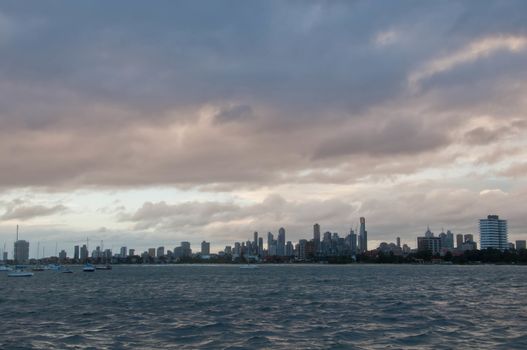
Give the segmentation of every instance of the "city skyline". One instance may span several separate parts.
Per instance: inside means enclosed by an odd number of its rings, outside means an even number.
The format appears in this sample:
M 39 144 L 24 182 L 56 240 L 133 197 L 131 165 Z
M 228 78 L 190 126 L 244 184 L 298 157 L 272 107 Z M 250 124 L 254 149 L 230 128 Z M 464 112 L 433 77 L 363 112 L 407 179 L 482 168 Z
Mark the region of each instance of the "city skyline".
M 126 243 L 105 245 L 103 240 L 90 242 L 89 237 L 83 242 L 68 246 L 55 244 L 55 254 L 45 255 L 45 246 L 37 242 L 37 249 L 32 256 L 29 241 L 19 238 L 18 225 L 16 229 L 17 241 L 13 242 L 14 246 L 13 250 L 8 249 L 5 243 L 2 257 L 16 258 L 16 254 L 31 259 L 65 256 L 78 258 L 83 256 L 102 255 L 108 253 L 110 257 L 117 255 L 127 256 L 133 251 L 139 256 L 147 254 L 153 257 L 166 255 L 166 251 L 176 255 L 184 255 L 197 252 L 190 247 L 200 246 L 202 252 L 206 249 L 206 255 L 211 254 L 215 255 L 228 249 L 234 251 L 245 246 L 249 249 L 257 249 L 249 254 L 263 256 L 264 250 L 266 256 L 288 256 L 297 251 L 298 245 L 303 241 L 307 242 L 313 241 L 313 248 L 316 252 L 321 251 L 321 242 L 327 239 L 343 238 L 350 250 L 349 254 L 356 255 L 378 249 L 385 244 L 396 246 L 400 248 L 404 246 L 413 251 L 425 249 L 438 254 L 442 248 L 452 249 L 461 247 L 465 250 L 484 249 L 491 247 L 503 250 L 518 242 L 525 242 L 525 239 L 515 240 L 508 239 L 507 228 L 508 224 L 506 219 L 499 219 L 499 215 L 488 215 L 486 219 L 478 219 L 479 224 L 478 233 L 463 233 L 442 227 L 437 237 L 428 224 L 423 234 L 417 234 L 412 240 L 406 241 L 401 239 L 400 235 L 396 235 L 390 240 L 372 240 L 368 238 L 365 218 L 360 216 L 359 225 L 352 227 L 347 231 L 339 232 L 329 230 L 324 232 L 318 222 L 312 226 L 311 240 L 309 234 L 286 238 L 285 228 L 281 227 L 275 231 L 260 232 L 254 231 L 252 240 L 244 240 L 242 236 L 232 242 L 220 243 L 203 240 L 199 243 L 195 240 L 157 244 L 148 244 L 143 247 L 130 246 Z M 498 226 L 489 229 L 486 222 L 500 222 L 500 238 L 494 238 L 498 233 Z M 188 253 L 177 253 L 177 249 L 182 249 Z M 264 247 L 264 235 L 267 240 Z
M 285 226 L 295 239 L 310 231 L 310 222 L 319 222 L 333 232 L 346 232 L 364 216 L 371 222 L 368 241 L 373 245 L 399 236 L 408 243 L 428 225 L 476 234 L 481 213 L 495 213 L 509 220 L 509 240 L 527 238 L 527 218 L 524 207 L 527 197 L 527 107 L 526 96 L 527 62 L 527 3 L 520 1 L 373 2 L 340 2 L 234 1 L 231 7 L 221 3 L 163 2 L 154 7 L 137 1 L 107 3 L 99 0 L 83 3 L 1 2 L 0 9 L 0 244 L 12 245 L 15 225 L 21 225 L 21 236 L 53 252 L 90 238 L 118 248 L 122 244 L 147 248 L 150 241 L 160 245 L 189 240 L 198 245 L 204 239 L 220 246 L 254 231 L 265 232 Z

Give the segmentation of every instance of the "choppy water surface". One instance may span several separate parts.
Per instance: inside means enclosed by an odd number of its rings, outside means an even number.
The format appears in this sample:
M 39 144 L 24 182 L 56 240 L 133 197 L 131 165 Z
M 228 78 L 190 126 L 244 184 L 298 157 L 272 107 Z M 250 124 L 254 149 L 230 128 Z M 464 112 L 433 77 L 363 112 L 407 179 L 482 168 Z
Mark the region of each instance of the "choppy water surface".
M 117 266 L 111 271 L 84 273 L 77 269 L 73 275 L 48 272 L 36 273 L 33 278 L 8 279 L 5 273 L 0 274 L 0 349 L 51 348 L 69 349 L 186 348 L 241 349 L 249 348 L 286 349 L 296 348 L 373 349 L 422 348 L 439 349 L 462 348 L 527 349 L 527 266 L 405 266 L 401 265 L 293 266 L 263 266 L 255 270 L 240 269 L 236 266 Z

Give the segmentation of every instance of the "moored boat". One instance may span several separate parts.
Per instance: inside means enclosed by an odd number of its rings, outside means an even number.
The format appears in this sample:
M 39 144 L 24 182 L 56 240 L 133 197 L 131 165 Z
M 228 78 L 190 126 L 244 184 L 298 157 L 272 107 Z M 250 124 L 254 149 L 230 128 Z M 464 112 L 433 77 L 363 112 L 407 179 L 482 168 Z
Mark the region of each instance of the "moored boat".
M 31 272 L 24 271 L 20 270 L 16 270 L 8 273 L 8 277 L 32 277 L 34 274 Z
M 92 264 L 88 263 L 86 263 L 83 268 L 83 272 L 94 272 L 96 269 Z

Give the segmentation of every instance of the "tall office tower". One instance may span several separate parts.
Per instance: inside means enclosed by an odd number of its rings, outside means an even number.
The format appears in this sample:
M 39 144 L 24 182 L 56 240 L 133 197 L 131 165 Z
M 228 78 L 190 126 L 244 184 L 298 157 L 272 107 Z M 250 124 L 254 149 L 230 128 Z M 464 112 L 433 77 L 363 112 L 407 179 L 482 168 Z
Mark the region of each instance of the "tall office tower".
M 80 259 L 83 263 L 84 262 L 88 259 L 88 249 L 86 245 L 83 245 L 80 250 Z
M 210 255 L 210 242 L 202 241 L 201 246 L 201 255 Z
M 313 234 L 315 249 L 315 255 L 319 254 L 321 250 L 321 244 L 320 237 L 321 239 L 320 230 L 320 225 L 317 223 L 315 223 L 313 227 Z
M 165 250 L 164 246 L 161 246 L 157 248 L 157 252 L 156 256 L 159 257 L 163 257 L 165 254 Z
M 185 242 L 181 242 L 181 247 L 183 256 L 185 257 L 189 257 L 193 254 L 192 253 L 190 242 L 189 242 L 183 241 Z
M 355 255 L 357 252 L 357 235 L 353 229 L 351 229 L 350 232 L 350 238 L 351 240 L 350 247 L 352 255 Z
M 306 259 L 306 250 L 307 240 L 303 239 L 300 239 L 298 245 L 298 251 L 297 253 L 298 259 L 302 260 Z
M 508 249 L 508 237 L 507 220 L 499 219 L 499 215 L 488 215 L 487 219 L 479 219 L 480 243 L 481 249 L 493 248 L 497 249 L 504 250 Z
M 396 243 L 397 247 L 399 247 L 400 249 L 401 245 L 401 241 L 400 237 L 397 237 L 396 239 Z
M 464 237 L 464 242 L 473 242 L 474 240 L 473 235 L 471 234 L 465 234 Z
M 126 258 L 127 254 L 127 247 L 123 247 L 125 246 L 121 247 L 120 252 L 120 257 L 122 258 Z
M 258 256 L 263 257 L 264 255 L 264 254 L 263 237 L 259 237 L 258 240 Z
M 29 242 L 28 242 L 24 240 L 17 240 L 14 244 L 14 259 L 15 263 L 24 264 L 22 263 L 27 263 L 29 260 Z
M 526 249 L 526 240 L 516 240 L 516 249 L 518 250 L 522 249 Z
M 236 255 L 240 256 L 241 254 L 241 244 L 239 242 L 235 242 L 233 253 L 235 255 Z
M 449 230 L 447 230 L 446 236 L 446 246 L 444 247 L 452 249 L 454 248 L 454 237 L 453 233 Z
M 457 234 L 456 237 L 456 248 L 461 249 L 463 244 L 463 235 L 461 234 Z
M 367 233 L 365 225 L 365 219 L 366 218 L 362 217 L 360 219 L 360 226 L 359 239 L 361 243 L 360 250 L 362 252 L 367 252 L 368 250 L 367 244 L 368 240 Z
M 65 250 L 61 250 L 61 252 L 59 254 L 59 260 L 61 261 L 65 261 L 67 258 L 67 252 Z
M 291 241 L 286 242 L 285 255 L 289 257 L 294 255 L 294 250 L 293 245 Z
M 3 261 L 6 262 L 7 262 L 8 258 L 8 252 L 5 252 L 4 250 L 3 255 Z
M 79 260 L 80 256 L 80 250 L 78 245 L 75 245 L 74 248 L 74 260 L 77 261 Z
M 258 233 L 256 230 L 254 233 L 254 239 L 253 243 L 256 248 L 257 251 L 258 243 Z
M 285 256 L 285 242 L 286 244 L 285 230 L 282 226 L 279 230 L 278 238 L 277 243 L 277 255 L 280 256 Z
M 267 239 L 267 248 L 269 252 L 270 248 L 273 244 L 274 239 L 274 235 L 270 232 L 268 232 Z
M 447 237 L 446 233 L 442 230 L 442 231 L 439 235 L 439 237 L 441 241 L 441 247 L 446 247 L 447 241 Z
M 135 249 L 129 249 L 128 256 L 132 257 L 135 256 Z

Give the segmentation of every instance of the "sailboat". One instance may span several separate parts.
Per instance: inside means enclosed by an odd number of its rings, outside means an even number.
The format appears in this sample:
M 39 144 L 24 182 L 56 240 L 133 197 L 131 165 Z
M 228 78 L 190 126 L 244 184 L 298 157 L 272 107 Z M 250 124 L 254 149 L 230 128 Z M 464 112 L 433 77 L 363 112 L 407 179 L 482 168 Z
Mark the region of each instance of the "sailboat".
M 46 270 L 40 264 L 40 262 L 38 258 L 40 248 L 40 244 L 38 241 L 37 246 L 37 265 L 31 269 L 35 272 L 40 272 Z
M 96 269 L 95 268 L 92 264 L 88 262 L 88 258 L 86 255 L 86 259 L 85 264 L 83 268 L 83 272 L 95 272 Z M 89 241 L 87 237 L 87 242 L 86 246 L 88 251 L 89 251 L 88 248 Z

